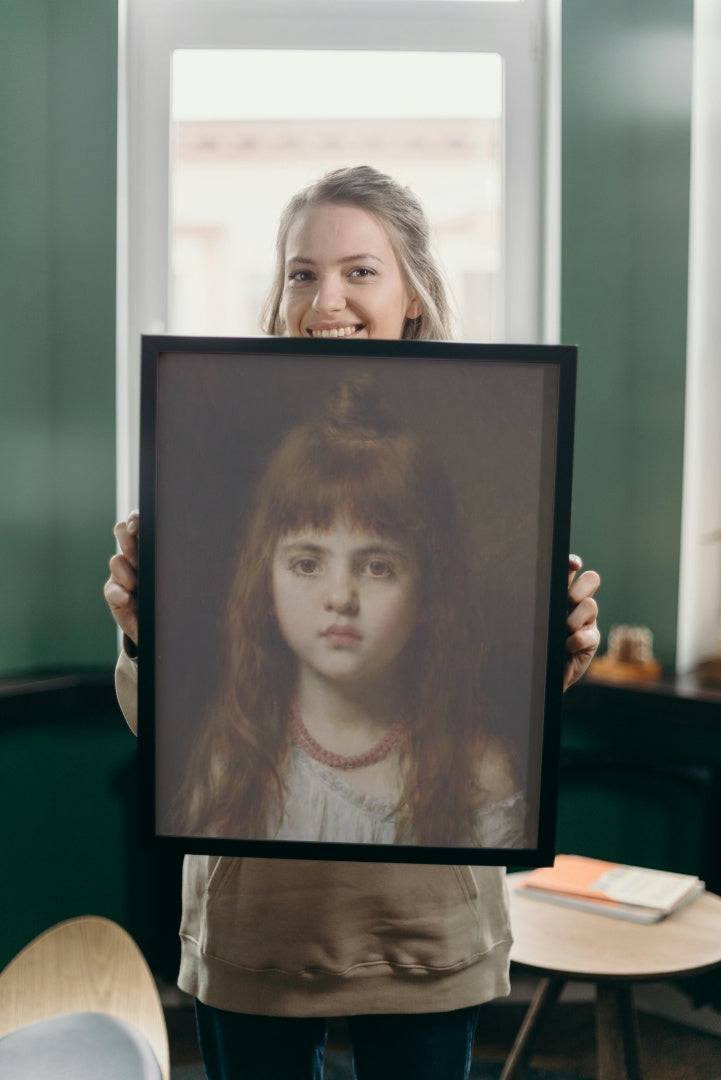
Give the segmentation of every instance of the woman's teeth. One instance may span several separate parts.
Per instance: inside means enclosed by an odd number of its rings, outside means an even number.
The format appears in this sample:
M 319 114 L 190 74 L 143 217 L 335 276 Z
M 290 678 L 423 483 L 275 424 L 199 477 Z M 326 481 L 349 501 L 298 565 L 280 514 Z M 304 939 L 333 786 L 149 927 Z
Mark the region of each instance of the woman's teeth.
M 351 336 L 357 332 L 362 327 L 359 325 L 348 326 L 329 329 L 322 329 L 318 330 L 312 329 L 310 331 L 311 336 L 317 338 L 334 338 Z

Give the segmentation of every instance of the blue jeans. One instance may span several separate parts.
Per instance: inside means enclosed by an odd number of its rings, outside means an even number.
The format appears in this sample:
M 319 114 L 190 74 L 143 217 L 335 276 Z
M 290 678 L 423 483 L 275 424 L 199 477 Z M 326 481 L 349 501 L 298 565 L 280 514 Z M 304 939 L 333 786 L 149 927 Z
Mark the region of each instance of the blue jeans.
M 222 1011 L 196 1001 L 196 1013 L 201 1053 L 208 1080 L 321 1080 L 328 1022 L 323 1018 L 294 1018 L 259 1016 Z M 353 1016 L 348 1018 L 353 1051 L 354 1072 L 357 1080 L 467 1080 L 471 1066 L 473 1042 L 479 1006 L 449 1012 L 439 1013 Z

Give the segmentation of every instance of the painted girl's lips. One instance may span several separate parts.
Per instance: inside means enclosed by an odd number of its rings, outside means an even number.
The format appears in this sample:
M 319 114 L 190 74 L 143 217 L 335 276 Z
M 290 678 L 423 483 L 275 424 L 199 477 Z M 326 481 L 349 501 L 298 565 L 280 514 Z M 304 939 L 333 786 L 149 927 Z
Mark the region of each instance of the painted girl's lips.
M 329 644 L 337 646 L 347 646 L 355 644 L 360 641 L 360 635 L 351 626 L 334 624 L 322 632 L 321 636 L 327 640 Z
M 312 327 L 307 330 L 308 334 L 314 338 L 342 338 L 352 336 L 363 329 L 364 324 L 352 324 L 352 325 L 328 327 Z

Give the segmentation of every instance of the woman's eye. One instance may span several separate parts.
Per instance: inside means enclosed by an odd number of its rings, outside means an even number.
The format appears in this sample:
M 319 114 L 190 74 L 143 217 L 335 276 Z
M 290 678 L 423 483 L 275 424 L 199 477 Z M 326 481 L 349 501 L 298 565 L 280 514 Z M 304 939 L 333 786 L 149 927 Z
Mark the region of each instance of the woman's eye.
M 291 569 L 301 576 L 311 576 L 321 572 L 321 565 L 318 559 L 308 557 L 304 557 L 294 560 L 291 564 Z
M 299 283 L 305 283 L 311 280 L 311 272 L 307 270 L 297 270 L 289 274 L 288 279 L 290 282 Z
M 375 272 L 371 268 L 365 267 L 358 267 L 351 270 L 349 277 L 360 278 L 362 279 L 375 276 Z

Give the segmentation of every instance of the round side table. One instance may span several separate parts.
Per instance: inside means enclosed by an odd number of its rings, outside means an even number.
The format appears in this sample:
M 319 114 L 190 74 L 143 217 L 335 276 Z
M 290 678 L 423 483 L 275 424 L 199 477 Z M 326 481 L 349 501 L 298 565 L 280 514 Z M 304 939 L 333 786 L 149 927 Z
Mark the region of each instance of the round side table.
M 517 886 L 526 875 L 509 873 L 508 880 L 513 936 L 512 961 L 542 976 L 501 1075 L 501 1080 L 520 1080 L 529 1064 L 536 1034 L 567 981 L 594 982 L 596 990 L 596 1020 L 599 1080 L 643 1080 L 639 1052 L 637 1026 L 631 991 L 634 983 L 694 975 L 721 966 L 721 898 L 708 891 L 657 923 L 643 924 L 578 910 L 524 896 Z

